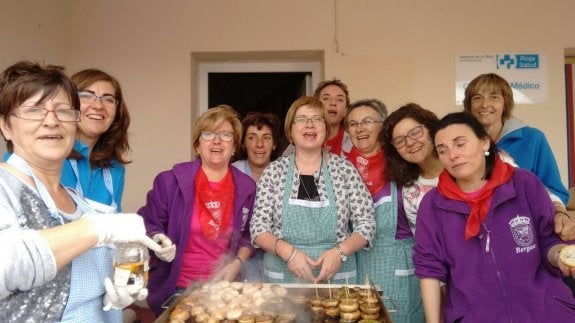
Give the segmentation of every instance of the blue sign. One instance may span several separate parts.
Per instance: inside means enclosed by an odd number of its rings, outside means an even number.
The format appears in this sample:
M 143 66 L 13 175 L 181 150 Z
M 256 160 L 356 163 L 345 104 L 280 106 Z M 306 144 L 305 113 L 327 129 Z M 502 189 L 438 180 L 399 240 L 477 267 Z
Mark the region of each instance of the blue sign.
M 536 69 L 540 67 L 538 54 L 518 54 L 514 55 L 506 54 L 496 54 L 496 65 L 497 69 Z

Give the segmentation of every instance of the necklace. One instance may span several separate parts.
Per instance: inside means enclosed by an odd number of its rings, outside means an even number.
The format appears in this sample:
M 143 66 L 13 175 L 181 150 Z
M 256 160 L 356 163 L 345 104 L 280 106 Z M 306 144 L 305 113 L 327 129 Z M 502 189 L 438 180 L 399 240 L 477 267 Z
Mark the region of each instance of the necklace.
M 303 186 L 303 192 L 304 190 L 306 196 L 304 197 L 300 195 L 300 196 L 309 201 L 319 201 L 319 193 L 315 184 L 315 180 L 313 176 L 314 175 L 300 175 L 300 190 Z M 309 189 L 305 182 L 308 182 L 312 185 Z
M 319 194 L 317 188 L 317 184 L 315 183 L 315 179 L 314 175 L 302 175 L 300 172 L 299 177 L 300 183 L 298 191 L 298 198 L 303 199 L 310 201 L 320 201 Z M 323 164 L 323 151 L 321 161 L 319 172 L 319 177 L 321 177 L 322 170 Z M 303 194 L 299 194 L 300 193 L 302 186 L 306 196 L 303 196 Z M 294 162 L 296 169 L 300 170 L 299 169 L 295 160 L 295 155 L 294 157 Z M 306 185 L 306 181 L 310 184 L 310 188 Z

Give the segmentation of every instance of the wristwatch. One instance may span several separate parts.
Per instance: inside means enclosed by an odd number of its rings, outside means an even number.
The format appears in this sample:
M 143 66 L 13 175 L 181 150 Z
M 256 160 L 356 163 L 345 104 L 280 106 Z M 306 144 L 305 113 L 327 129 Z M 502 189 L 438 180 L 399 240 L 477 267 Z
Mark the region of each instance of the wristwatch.
M 339 243 L 338 245 L 337 243 L 336 248 L 339 253 L 340 259 L 343 263 L 344 262 L 349 258 L 347 256 L 343 251 Z

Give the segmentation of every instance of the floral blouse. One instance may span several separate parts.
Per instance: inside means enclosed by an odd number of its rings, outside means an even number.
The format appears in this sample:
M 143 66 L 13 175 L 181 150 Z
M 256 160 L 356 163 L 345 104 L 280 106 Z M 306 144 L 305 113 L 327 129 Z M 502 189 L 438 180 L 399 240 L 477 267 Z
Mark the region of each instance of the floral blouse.
M 330 153 L 327 166 L 332 183 L 338 212 L 338 220 L 337 241 L 342 242 L 352 233 L 357 233 L 367 240 L 370 246 L 376 232 L 373 202 L 370 194 L 354 166 L 348 160 Z M 258 182 L 254 210 L 250 225 L 250 230 L 253 244 L 255 237 L 263 233 L 268 232 L 279 238 L 284 238 L 281 231 L 283 194 L 286 184 L 290 156 L 284 156 L 269 164 L 262 174 Z M 314 175 L 321 201 L 327 200 L 326 184 L 322 172 L 317 170 Z M 290 198 L 297 199 L 300 182 L 299 177 L 300 173 L 298 169 L 294 168 L 293 182 L 290 188 Z

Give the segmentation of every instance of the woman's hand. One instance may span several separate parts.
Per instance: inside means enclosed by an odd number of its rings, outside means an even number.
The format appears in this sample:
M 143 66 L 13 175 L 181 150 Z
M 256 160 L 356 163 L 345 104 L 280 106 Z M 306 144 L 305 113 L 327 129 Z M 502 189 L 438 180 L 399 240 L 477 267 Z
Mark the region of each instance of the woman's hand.
M 557 233 L 563 241 L 569 241 L 575 239 L 575 211 L 569 211 L 565 210 L 563 211 L 557 211 L 554 218 L 555 228 L 555 233 Z
M 226 265 L 222 268 L 216 272 L 214 273 L 213 278 L 214 281 L 220 281 L 222 280 L 230 282 L 234 281 L 238 273 L 240 272 L 242 264 L 237 258 L 234 258 Z
M 288 270 L 295 276 L 299 278 L 307 280 L 315 283 L 315 278 L 312 272 L 312 268 L 314 268 L 314 261 L 306 254 L 302 251 L 298 249 L 294 249 L 295 254 L 287 263 Z
M 314 264 L 314 267 L 321 266 L 320 272 L 316 280 L 318 283 L 322 281 L 331 279 L 338 273 L 342 263 L 340 256 L 339 251 L 334 247 L 323 252 Z

